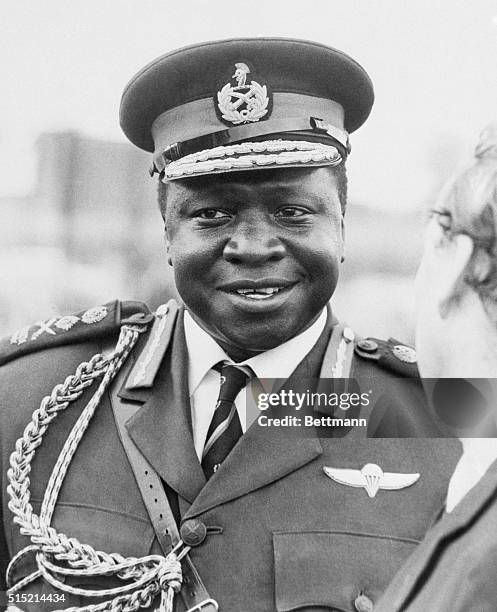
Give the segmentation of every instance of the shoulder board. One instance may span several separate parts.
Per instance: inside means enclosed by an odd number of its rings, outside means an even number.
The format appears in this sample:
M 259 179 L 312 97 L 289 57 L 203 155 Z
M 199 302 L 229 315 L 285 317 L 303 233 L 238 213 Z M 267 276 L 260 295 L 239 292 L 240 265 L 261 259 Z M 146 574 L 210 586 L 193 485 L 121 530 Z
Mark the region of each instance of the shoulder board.
M 375 362 L 381 367 L 397 375 L 415 378 L 419 377 L 416 352 L 414 348 L 392 338 L 387 341 L 369 337 L 356 340 L 354 350 L 355 354 L 364 359 Z
M 0 365 L 27 354 L 58 346 L 102 339 L 116 333 L 123 324 L 130 323 L 148 324 L 153 318 L 147 306 L 140 302 L 115 300 L 106 304 L 88 309 L 75 314 L 58 316 L 22 328 L 10 336 L 0 340 Z

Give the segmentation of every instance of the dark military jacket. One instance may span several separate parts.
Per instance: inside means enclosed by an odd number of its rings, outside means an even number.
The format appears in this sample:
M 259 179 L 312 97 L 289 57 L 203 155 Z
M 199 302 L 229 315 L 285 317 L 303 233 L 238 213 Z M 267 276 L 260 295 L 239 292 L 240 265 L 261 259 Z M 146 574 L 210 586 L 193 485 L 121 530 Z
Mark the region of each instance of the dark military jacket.
M 497 462 L 494 462 L 483 477 L 457 505 L 450 514 L 444 513 L 429 531 L 423 541 L 397 574 L 379 603 L 378 612 L 422 612 L 433 609 L 439 612 L 494 612 L 497 608 L 497 583 L 495 579 L 495 569 L 497 562 Z
M 207 537 L 189 553 L 207 590 L 222 612 L 287 612 L 291 610 L 366 611 L 377 600 L 396 571 L 420 541 L 442 505 L 449 478 L 460 452 L 458 443 L 443 436 L 424 406 L 420 385 L 404 374 L 415 374 L 415 367 L 392 358 L 391 343 L 356 344 L 350 374 L 362 392 L 374 388 L 378 398 L 364 409 L 369 421 L 369 435 L 345 428 L 328 435 L 303 435 L 294 428 L 251 426 L 212 478 L 207 483 L 194 449 L 187 381 L 187 355 L 181 309 L 150 387 L 129 384 L 130 371 L 146 350 L 150 331 L 143 334 L 110 389 L 105 392 L 73 458 L 59 494 L 52 521 L 54 529 L 102 551 L 136 558 L 161 551 L 114 421 L 113 406 L 132 407 L 134 412 L 125 425 L 135 446 L 159 475 L 179 525 L 195 518 L 207 527 Z M 122 320 L 133 320 L 133 312 L 147 319 L 146 310 L 135 304 L 114 303 L 83 321 L 81 314 L 58 324 L 55 320 L 32 340 L 37 327 L 24 330 L 3 345 L 1 355 L 4 364 L 0 369 L 0 433 L 2 496 L 0 538 L 5 538 L 3 564 L 31 542 L 14 526 L 6 492 L 9 457 L 40 401 L 94 354 L 111 350 Z M 98 383 L 94 383 L 50 424 L 32 462 L 30 477 L 31 505 L 38 514 L 51 471 L 75 421 L 92 396 Z M 412 485 L 394 490 L 379 489 L 371 497 L 364 486 L 355 486 L 329 478 L 322 468 L 359 470 L 372 463 L 388 473 L 420 475 Z M 62 593 L 39 577 L 21 592 L 38 596 L 38 603 L 16 603 L 23 610 L 52 610 L 99 601 L 66 594 L 63 603 L 39 602 L 40 594 Z M 330 319 L 317 343 L 291 376 L 318 377 L 321 367 L 336 322 Z M 108 577 L 65 577 L 65 584 L 99 588 L 115 583 Z M 30 554 L 14 570 L 15 581 L 37 569 Z M 177 596 L 175 610 L 185 610 L 181 598 Z

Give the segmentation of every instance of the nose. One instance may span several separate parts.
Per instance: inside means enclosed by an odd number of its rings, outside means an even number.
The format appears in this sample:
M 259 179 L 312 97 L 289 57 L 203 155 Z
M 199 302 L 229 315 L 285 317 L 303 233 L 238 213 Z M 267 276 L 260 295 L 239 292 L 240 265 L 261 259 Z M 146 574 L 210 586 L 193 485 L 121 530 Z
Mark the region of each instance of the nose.
M 286 248 L 279 238 L 274 233 L 273 228 L 269 227 L 269 224 L 262 222 L 258 222 L 253 219 L 249 222 L 241 224 L 234 228 L 234 231 L 224 248 L 223 255 L 225 260 L 234 264 L 259 265 L 270 262 L 275 262 L 284 258 L 286 253 Z

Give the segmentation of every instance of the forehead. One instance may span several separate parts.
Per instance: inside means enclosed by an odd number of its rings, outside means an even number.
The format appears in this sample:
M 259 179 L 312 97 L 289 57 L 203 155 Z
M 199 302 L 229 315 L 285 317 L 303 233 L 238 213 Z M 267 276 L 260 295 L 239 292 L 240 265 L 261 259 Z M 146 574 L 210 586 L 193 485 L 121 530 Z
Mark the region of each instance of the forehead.
M 172 182 L 167 185 L 168 200 L 186 197 L 207 197 L 218 198 L 234 196 L 248 198 L 254 195 L 282 199 L 295 196 L 313 198 L 335 199 L 338 193 L 338 188 L 335 174 L 331 168 L 291 168 L 237 172 L 191 178 Z

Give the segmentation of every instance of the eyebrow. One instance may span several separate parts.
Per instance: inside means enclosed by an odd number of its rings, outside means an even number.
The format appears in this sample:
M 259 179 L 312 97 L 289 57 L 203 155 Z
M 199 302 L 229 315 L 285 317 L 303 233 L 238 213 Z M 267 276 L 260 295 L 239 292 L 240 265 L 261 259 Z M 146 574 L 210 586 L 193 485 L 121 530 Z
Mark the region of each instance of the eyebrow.
M 183 206 L 197 205 L 203 201 L 209 200 L 211 205 L 217 199 L 220 203 L 229 201 L 231 205 L 246 203 L 250 201 L 250 194 L 245 194 L 236 189 L 236 187 L 225 189 L 219 186 L 215 186 L 211 189 L 206 190 L 201 194 L 192 193 L 183 198 L 181 204 Z M 313 193 L 302 193 L 298 188 L 287 185 L 274 186 L 272 185 L 262 192 L 263 197 L 268 200 L 276 201 L 282 203 L 286 200 L 295 202 L 298 200 L 304 202 L 319 204 L 324 198 L 320 195 Z

